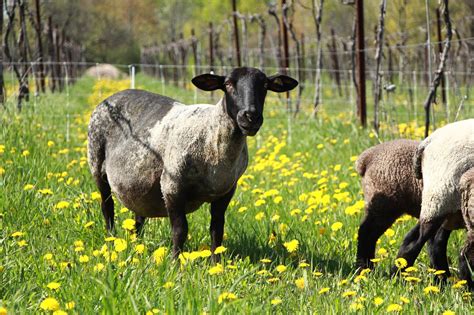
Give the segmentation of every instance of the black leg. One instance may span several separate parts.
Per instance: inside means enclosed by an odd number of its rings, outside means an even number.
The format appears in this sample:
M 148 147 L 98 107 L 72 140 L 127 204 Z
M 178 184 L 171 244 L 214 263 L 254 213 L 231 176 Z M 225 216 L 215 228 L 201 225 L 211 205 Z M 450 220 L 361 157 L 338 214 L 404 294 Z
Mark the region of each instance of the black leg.
M 407 262 L 407 267 L 412 266 L 419 254 L 424 245 L 430 238 L 434 237 L 444 220 L 444 216 L 443 218 L 433 220 L 428 222 L 418 223 L 407 235 L 403 243 L 398 252 L 397 258 L 404 258 Z M 392 266 L 392 273 L 397 273 L 398 269 L 396 266 Z
M 221 246 L 223 238 L 224 230 L 225 216 L 225 212 L 228 206 L 228 205 L 234 194 L 236 187 L 234 186 L 227 194 L 216 200 L 211 203 L 211 222 L 210 226 L 211 242 L 211 252 L 213 253 L 217 247 Z M 218 256 L 213 254 L 213 258 L 216 261 L 220 260 Z
M 185 212 L 185 201 L 184 196 L 177 194 L 172 196 L 166 195 L 164 197 L 166 206 L 172 229 L 173 251 L 173 258 L 177 258 L 182 251 L 187 237 L 188 231 L 188 225 Z
M 143 232 L 143 227 L 145 223 L 146 219 L 145 217 L 137 215 L 135 215 L 135 228 L 137 236 L 142 236 Z
M 449 265 L 447 257 L 447 245 L 448 241 L 451 231 L 440 227 L 434 237 L 431 238 L 428 243 L 428 251 L 432 267 L 437 270 L 443 270 L 446 272 L 441 276 L 442 280 L 446 280 L 450 276 Z
M 106 178 L 100 178 L 99 176 L 96 180 L 97 185 L 101 195 L 101 208 L 106 224 L 106 228 L 108 232 L 113 233 L 114 227 L 114 203 L 112 198 L 110 185 L 108 183 Z
M 460 279 L 467 281 L 467 285 L 470 290 L 474 292 L 474 283 L 471 276 L 474 271 L 474 234 L 468 233 L 466 242 L 461 252 L 459 258 L 459 275 Z
M 375 257 L 375 253 L 376 243 L 379 238 L 394 222 L 399 215 L 382 215 L 384 216 L 376 215 L 382 211 L 374 211 L 371 209 L 367 214 L 360 226 L 358 234 L 357 254 L 356 267 L 359 268 L 373 268 L 373 264 L 370 260 Z

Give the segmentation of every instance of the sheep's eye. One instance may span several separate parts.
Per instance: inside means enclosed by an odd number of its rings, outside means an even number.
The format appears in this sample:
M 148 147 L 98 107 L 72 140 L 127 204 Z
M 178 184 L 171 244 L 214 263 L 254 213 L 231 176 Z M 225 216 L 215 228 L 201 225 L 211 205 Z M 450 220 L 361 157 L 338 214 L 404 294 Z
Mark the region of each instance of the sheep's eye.
M 226 81 L 224 84 L 226 88 L 227 91 L 230 92 L 234 92 L 234 86 L 232 82 L 230 81 Z

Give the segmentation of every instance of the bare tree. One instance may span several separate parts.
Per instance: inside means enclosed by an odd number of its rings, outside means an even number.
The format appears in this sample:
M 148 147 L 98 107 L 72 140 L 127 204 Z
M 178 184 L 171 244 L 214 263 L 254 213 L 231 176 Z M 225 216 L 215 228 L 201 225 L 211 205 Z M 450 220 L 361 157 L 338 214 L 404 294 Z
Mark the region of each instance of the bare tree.
M 321 97 L 321 80 L 322 58 L 321 28 L 322 16 L 323 10 L 324 0 L 312 0 L 312 14 L 315 26 L 316 32 L 316 48 L 317 54 L 316 67 L 315 88 L 315 92 L 313 109 L 312 116 L 316 118 L 317 111 L 319 110 L 319 106 Z
M 442 53 L 440 59 L 439 63 L 438 68 L 435 73 L 433 80 L 432 80 L 429 92 L 424 104 L 425 114 L 425 137 L 429 136 L 430 117 L 430 113 L 431 105 L 433 101 L 436 94 L 437 87 L 439 86 L 446 62 L 450 48 L 451 44 L 452 34 L 452 27 L 450 18 L 449 13 L 449 8 L 448 4 L 449 0 L 443 0 L 443 5 L 442 10 L 443 14 L 443 18 L 446 25 L 446 37 Z
M 378 134 L 379 126 L 379 104 L 381 97 L 381 77 L 380 68 L 382 56 L 383 43 L 384 29 L 384 22 L 386 10 L 386 0 L 381 0 L 380 6 L 380 10 L 379 21 L 377 30 L 376 43 L 377 46 L 375 55 L 376 65 L 374 85 L 374 129 Z

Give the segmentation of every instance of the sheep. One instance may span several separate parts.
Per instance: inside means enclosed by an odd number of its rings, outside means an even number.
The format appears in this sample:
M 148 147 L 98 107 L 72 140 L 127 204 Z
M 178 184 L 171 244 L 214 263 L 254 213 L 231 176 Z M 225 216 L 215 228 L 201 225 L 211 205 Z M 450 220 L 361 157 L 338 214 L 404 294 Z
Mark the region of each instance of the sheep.
M 141 90 L 125 90 L 110 96 L 96 107 L 91 116 L 88 132 L 88 158 L 90 169 L 101 195 L 101 207 L 108 231 L 114 231 L 114 205 L 111 192 L 128 208 L 135 212 L 136 230 L 139 234 L 147 217 L 169 217 L 172 231 L 173 257 L 178 257 L 183 248 L 188 232 L 186 214 L 193 212 L 206 202 L 211 204 L 211 215 L 210 232 L 213 252 L 222 243 L 224 224 L 224 214 L 235 191 L 237 181 L 244 172 L 248 163 L 247 136 L 255 136 L 263 122 L 263 108 L 267 91 L 286 92 L 296 87 L 298 82 L 292 78 L 284 75 L 267 76 L 256 68 L 235 68 L 228 76 L 203 74 L 193 78 L 191 83 L 205 91 L 223 90 L 224 95 L 216 105 L 198 105 L 186 106 L 171 98 Z
M 467 281 L 468 287 L 472 290 L 474 290 L 474 283 L 471 278 L 471 270 L 474 270 L 474 168 L 472 168 L 463 174 L 460 180 L 461 200 L 461 208 L 464 221 L 467 230 L 466 241 L 464 246 L 461 251 L 459 259 L 459 268 L 460 278 Z
M 373 146 L 362 153 L 357 160 L 355 167 L 358 174 L 362 177 L 361 182 L 364 194 L 366 215 L 359 228 L 358 237 L 356 267 L 361 269 L 374 267 L 371 259 L 375 257 L 376 241 L 402 214 L 408 214 L 414 217 L 419 217 L 421 206 L 422 180 L 415 178 L 412 161 L 419 141 L 403 139 L 398 139 Z M 435 268 L 445 270 L 449 274 L 446 252 L 446 245 L 451 231 L 441 228 L 437 235 L 430 240 L 429 252 L 432 264 Z M 417 232 L 418 225 L 408 234 Z
M 441 225 L 448 230 L 460 228 L 464 226 L 460 209 L 461 205 L 461 199 L 459 185 L 461 175 L 474 166 L 474 118 L 449 124 L 436 130 L 433 134 L 421 142 L 417 149 L 413 160 L 416 178 L 423 178 L 422 200 L 418 231 L 406 238 L 399 251 L 398 256 L 407 260 L 407 266 L 411 266 L 419 254 L 425 242 L 436 234 Z M 396 269 L 395 265 L 392 270 Z

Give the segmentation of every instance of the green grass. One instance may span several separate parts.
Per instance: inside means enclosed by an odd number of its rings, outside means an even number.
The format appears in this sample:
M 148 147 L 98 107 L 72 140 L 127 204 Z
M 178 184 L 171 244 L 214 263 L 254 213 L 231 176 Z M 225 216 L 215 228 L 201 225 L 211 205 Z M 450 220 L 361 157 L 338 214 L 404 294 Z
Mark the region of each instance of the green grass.
M 351 158 L 379 141 L 369 129 L 360 129 L 343 99 L 336 108 L 344 113 L 339 115 L 322 112 L 314 121 L 305 114 L 288 120 L 282 103 L 274 100 L 267 103 L 265 124 L 257 136 L 249 139 L 250 165 L 227 213 L 222 274 L 211 275 L 209 271 L 214 265 L 206 258 L 199 258 L 182 265 L 170 258 L 170 227 L 167 219 L 154 219 L 147 222 L 143 238 L 136 240 L 122 227 L 123 221 L 134 217 L 130 211 L 121 212 L 121 206 L 116 202 L 117 237 L 127 241 L 127 249 L 117 253 L 117 260 L 108 262 L 100 250 L 107 243 L 109 253 L 114 250 L 114 242 L 105 242 L 107 237 L 99 203 L 93 196 L 96 189 L 85 161 L 88 114 L 93 106 L 87 98 L 92 94 L 97 97 L 92 80 L 82 79 L 71 88 L 69 94 L 45 95 L 26 105 L 21 113 L 17 113 L 13 102 L 1 111 L 0 143 L 4 148 L 0 154 L 0 241 L 0 304 L 11 313 L 41 313 L 40 303 L 47 297 L 54 297 L 68 313 L 144 313 L 154 309 L 171 314 L 178 313 L 340 313 L 344 312 L 385 313 L 390 304 L 400 304 L 403 313 L 441 313 L 448 309 L 460 314 L 468 314 L 474 307 L 464 289 L 452 288 L 455 279 L 438 293 L 424 294 L 424 288 L 435 283 L 429 269 L 427 256 L 424 250 L 415 264 L 418 269 L 413 275 L 422 281 L 414 284 L 399 278 L 392 279 L 387 275 L 404 235 L 415 223 L 415 219 L 398 222 L 392 228 L 395 234 L 382 236 L 378 247 L 387 251 L 375 269 L 366 275 L 367 280 L 356 278 L 354 267 L 357 229 L 363 215 L 363 210 L 353 215 L 346 214 L 345 210 L 362 199 L 359 178 L 355 175 Z M 210 219 L 208 205 L 188 216 L 190 236 L 184 248 L 190 252 L 203 250 L 211 243 L 208 231 Z M 453 233 L 448 248 L 453 270 L 456 275 L 458 253 L 465 235 L 463 231 Z M 194 97 L 193 91 L 166 86 L 166 94 L 191 104 Z M 161 87 L 139 75 L 137 86 L 160 92 Z M 162 246 L 169 250 L 160 264 L 154 260 L 153 252 Z M 387 127 L 381 134 L 382 140 L 400 137 L 399 133 Z M 283 244 L 296 239 L 300 247 L 290 254 Z M 323 194 L 309 211 L 307 194 Z M 219 303 L 219 296 L 225 292 L 233 293 L 238 299 Z M 137 244 L 144 244 L 146 250 L 140 255 L 133 250 Z M 51 282 L 60 283 L 59 289 L 55 290 L 46 287 Z M 342 222 L 342 228 L 334 232 L 331 227 L 336 222 Z M 40 189 L 50 188 L 53 195 L 42 195 Z M 275 268 L 281 264 L 288 268 L 281 274 Z M 304 288 L 299 288 L 294 282 L 304 278 Z M 69 204 L 61 210 L 57 204 L 66 200 Z M 376 307 L 374 297 L 381 297 L 383 302 Z M 83 255 L 89 256 L 89 262 L 80 262 Z M 273 299 L 281 299 L 282 304 L 272 305 Z M 74 302 L 74 308 L 67 309 L 67 302 Z M 319 295 L 321 288 L 329 288 L 328 292 Z M 257 206 L 256 200 L 265 200 L 265 204 Z M 104 264 L 104 269 L 96 271 L 98 264 Z M 167 281 L 172 283 L 169 288 L 162 287 Z M 356 296 L 345 297 L 352 290 Z M 300 266 L 301 261 L 308 263 L 307 267 Z M 27 184 L 33 185 L 32 189 L 24 189 Z M 26 149 L 30 155 L 22 156 Z

